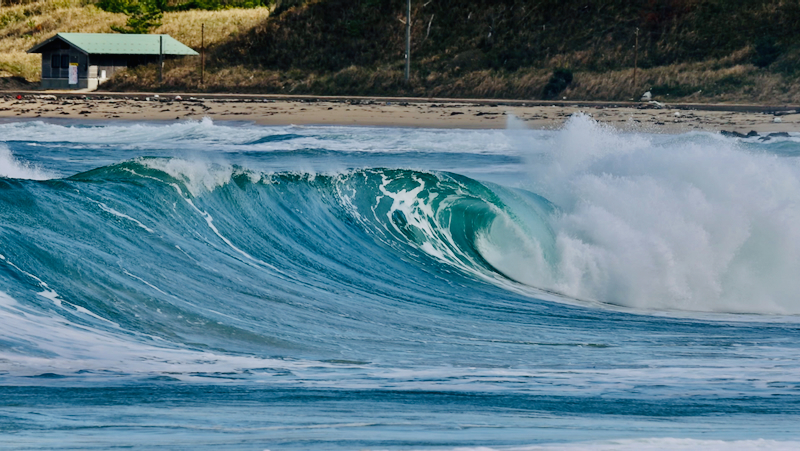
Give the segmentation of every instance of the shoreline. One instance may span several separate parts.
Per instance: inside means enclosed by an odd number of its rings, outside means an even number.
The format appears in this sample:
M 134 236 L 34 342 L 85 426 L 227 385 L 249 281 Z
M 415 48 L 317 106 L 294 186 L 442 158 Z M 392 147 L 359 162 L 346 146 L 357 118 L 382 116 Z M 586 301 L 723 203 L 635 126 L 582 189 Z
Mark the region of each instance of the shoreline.
M 241 94 L 103 93 L 27 91 L 0 93 L 0 119 L 46 119 L 152 121 L 171 122 L 209 118 L 215 121 L 234 121 L 276 126 L 296 125 L 366 126 L 468 129 L 507 129 L 509 116 L 514 116 L 523 127 L 534 129 L 558 129 L 574 113 L 586 114 L 599 122 L 621 130 L 655 133 L 681 133 L 693 131 L 748 133 L 752 131 L 760 133 L 800 131 L 800 107 L 755 105 L 695 104 L 666 105 L 656 102 L 596 102 L 501 100 L 483 99 L 432 99 L 385 97 L 342 97 Z

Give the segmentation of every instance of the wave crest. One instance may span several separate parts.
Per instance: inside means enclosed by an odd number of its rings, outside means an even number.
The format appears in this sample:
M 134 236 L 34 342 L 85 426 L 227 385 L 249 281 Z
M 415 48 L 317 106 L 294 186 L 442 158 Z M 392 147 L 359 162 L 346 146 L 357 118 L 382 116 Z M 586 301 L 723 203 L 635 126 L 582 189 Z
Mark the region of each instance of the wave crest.
M 55 175 L 36 166 L 26 162 L 18 160 L 8 148 L 8 147 L 0 143 L 0 177 L 15 179 L 42 180 L 47 180 L 55 177 Z

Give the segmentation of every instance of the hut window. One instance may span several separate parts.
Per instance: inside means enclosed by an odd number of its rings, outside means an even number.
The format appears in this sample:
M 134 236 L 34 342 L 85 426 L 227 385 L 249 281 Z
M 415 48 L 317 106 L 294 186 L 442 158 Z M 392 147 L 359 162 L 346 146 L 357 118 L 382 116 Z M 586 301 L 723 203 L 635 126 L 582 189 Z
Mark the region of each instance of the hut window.
M 61 55 L 61 68 L 63 69 L 67 69 L 69 68 L 70 56 L 68 55 Z
M 60 55 L 54 54 L 52 55 L 51 56 L 51 69 L 56 69 L 60 68 Z

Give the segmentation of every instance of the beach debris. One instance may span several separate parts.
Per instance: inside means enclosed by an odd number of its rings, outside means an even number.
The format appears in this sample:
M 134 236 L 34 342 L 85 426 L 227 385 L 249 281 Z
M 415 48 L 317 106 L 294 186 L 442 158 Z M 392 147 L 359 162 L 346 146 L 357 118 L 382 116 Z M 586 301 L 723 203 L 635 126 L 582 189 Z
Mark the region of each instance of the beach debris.
M 787 115 L 796 114 L 799 112 L 796 110 L 790 110 L 786 111 L 779 111 L 773 112 L 773 115 L 776 116 L 782 116 Z
M 774 123 L 781 123 L 782 121 L 783 120 L 779 117 L 775 117 L 773 120 Z
M 774 132 L 760 138 L 759 139 L 760 141 L 765 142 L 770 140 L 774 138 L 782 137 L 786 138 L 790 137 L 789 133 L 785 132 Z
M 16 98 L 18 100 L 22 100 L 22 96 L 21 95 L 17 95 Z
M 747 136 L 741 133 L 734 131 L 729 131 L 723 130 L 719 132 L 722 136 L 734 138 L 746 138 Z
M 680 111 L 676 111 L 674 114 L 675 117 L 678 118 L 682 116 L 682 115 Z
M 759 136 L 759 133 L 753 130 L 749 131 L 746 135 L 735 131 L 729 131 L 723 130 L 719 132 L 723 136 L 737 138 L 750 138 Z M 780 135 L 780 133 L 776 134 L 771 134 L 766 137 L 762 137 L 761 139 L 772 139 L 768 136 L 773 135 Z M 788 134 L 785 135 L 788 136 Z
M 652 95 L 651 91 L 647 91 L 642 95 L 640 100 L 643 101 L 648 101 L 648 102 L 652 100 Z
M 40 95 L 35 97 L 39 98 L 37 99 L 46 100 L 57 100 L 57 97 L 54 95 Z
M 652 100 L 645 103 L 636 106 L 637 109 L 663 109 L 667 107 L 664 103 Z
M 176 95 L 174 99 L 174 100 L 179 101 L 183 100 L 181 99 L 183 98 L 179 95 Z

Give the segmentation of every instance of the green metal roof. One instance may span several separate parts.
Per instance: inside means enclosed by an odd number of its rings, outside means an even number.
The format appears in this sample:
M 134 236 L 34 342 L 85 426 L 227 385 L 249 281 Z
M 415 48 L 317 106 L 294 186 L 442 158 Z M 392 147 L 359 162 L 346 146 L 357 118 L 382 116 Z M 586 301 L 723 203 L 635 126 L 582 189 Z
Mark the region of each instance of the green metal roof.
M 163 36 L 163 55 L 198 55 L 197 52 L 168 35 L 138 34 L 87 33 L 58 33 L 57 35 L 31 48 L 27 53 L 40 53 L 39 49 L 57 39 L 62 40 L 86 54 L 115 54 L 146 55 L 159 55 L 159 39 Z

